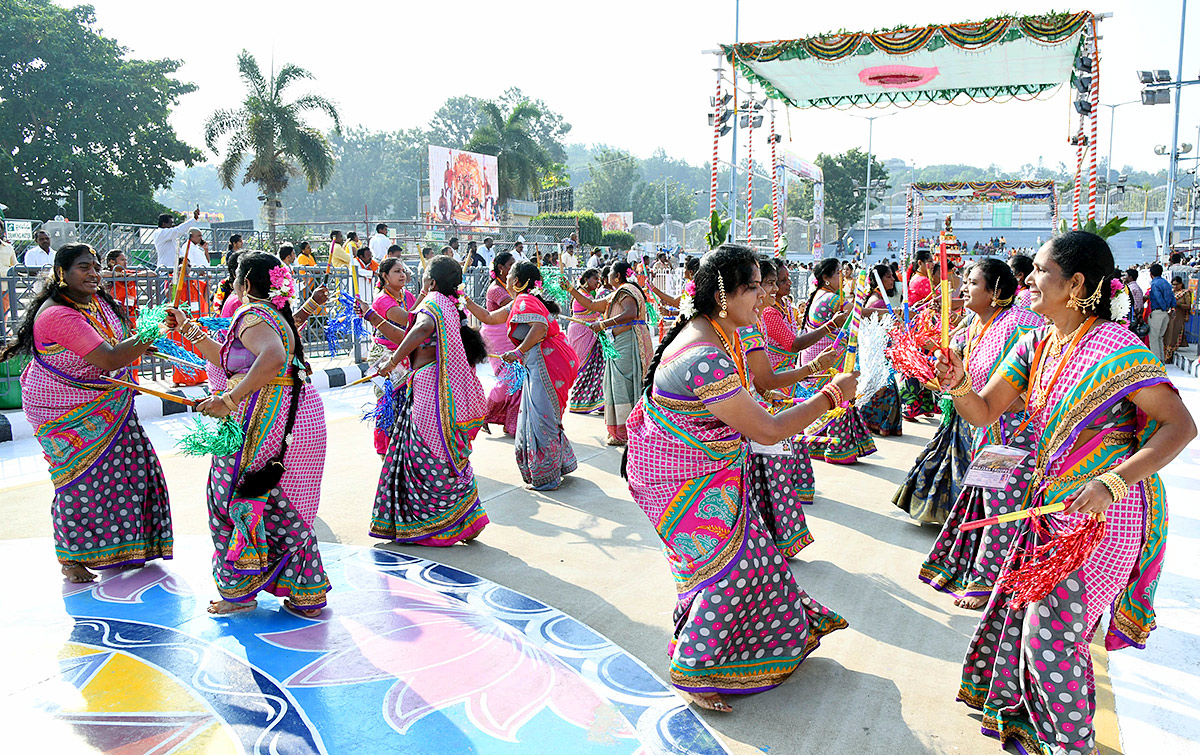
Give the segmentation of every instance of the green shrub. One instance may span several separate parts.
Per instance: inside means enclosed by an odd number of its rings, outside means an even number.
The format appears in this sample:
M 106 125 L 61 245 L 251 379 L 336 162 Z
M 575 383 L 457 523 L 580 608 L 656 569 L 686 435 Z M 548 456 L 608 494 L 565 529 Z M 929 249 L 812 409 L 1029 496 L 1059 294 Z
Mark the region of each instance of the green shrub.
M 606 246 L 617 250 L 624 251 L 630 250 L 637 240 L 632 232 L 613 230 L 608 230 L 603 232 L 601 239 L 601 246 Z
M 539 214 L 531 220 L 531 226 L 535 227 L 539 225 L 550 226 L 572 226 L 577 224 L 580 243 L 591 246 L 600 245 L 603 231 L 601 221 L 592 211 L 581 211 Z

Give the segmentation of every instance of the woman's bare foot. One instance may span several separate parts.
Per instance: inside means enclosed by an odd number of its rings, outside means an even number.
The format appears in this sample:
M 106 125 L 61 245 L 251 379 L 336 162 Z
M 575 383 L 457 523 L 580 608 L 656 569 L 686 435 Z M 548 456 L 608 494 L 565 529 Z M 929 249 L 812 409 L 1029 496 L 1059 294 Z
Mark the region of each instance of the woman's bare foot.
M 89 570 L 84 566 L 76 562 L 61 565 L 61 572 L 68 582 L 76 584 L 80 584 L 94 581 L 97 575 Z
M 720 693 L 714 692 L 708 692 L 706 693 L 690 693 L 696 705 L 701 708 L 708 710 L 725 713 L 732 712 L 732 708 L 724 699 Z
M 957 599 L 954 602 L 956 606 L 967 609 L 979 609 L 983 607 L 987 601 L 988 596 L 969 596 Z
M 219 615 L 230 615 L 252 611 L 257 608 L 257 601 L 253 600 L 237 603 L 226 600 L 211 601 L 207 609 L 210 614 Z
M 300 608 L 295 605 L 289 600 L 285 599 L 282 604 L 283 608 L 293 614 L 306 618 L 318 618 L 322 612 L 323 608 L 316 608 L 308 609 Z

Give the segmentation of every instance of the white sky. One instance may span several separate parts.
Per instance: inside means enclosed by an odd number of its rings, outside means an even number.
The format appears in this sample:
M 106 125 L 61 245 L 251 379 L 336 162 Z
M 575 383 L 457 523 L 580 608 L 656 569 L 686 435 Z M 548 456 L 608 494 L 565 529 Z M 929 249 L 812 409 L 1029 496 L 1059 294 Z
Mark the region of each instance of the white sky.
M 267 67 L 271 60 L 296 63 L 315 73 L 311 89 L 335 99 L 346 124 L 382 129 L 423 126 L 446 97 L 463 94 L 492 98 L 511 85 L 545 101 L 574 125 L 568 141 L 608 143 L 645 157 L 659 147 L 696 165 L 711 155 L 708 99 L 715 88 L 714 59 L 699 52 L 733 40 L 734 0 L 609 0 L 596 4 L 539 1 L 373 2 L 274 2 L 210 0 L 199 5 L 121 0 L 93 0 L 100 28 L 140 57 L 173 57 L 185 61 L 177 76 L 200 87 L 182 100 L 171 120 L 184 140 L 202 149 L 202 123 L 215 108 L 238 105 L 243 92 L 235 67 L 236 54 L 245 46 Z M 1067 144 L 1071 95 L 1065 88 L 1042 102 L 915 107 L 875 123 L 874 153 L 927 165 L 941 163 L 990 164 L 1012 171 L 1042 155 L 1048 167 L 1074 163 L 1074 149 Z M 741 0 L 741 42 L 800 37 L 840 29 L 869 30 L 897 25 L 976 20 L 992 15 L 1080 9 L 1051 0 L 1027 0 L 796 2 Z M 1139 99 L 1138 68 L 1177 68 L 1180 0 L 1109 0 L 1091 9 L 1115 14 L 1101 24 L 1101 102 L 1116 103 Z M 1118 109 L 1113 164 L 1155 171 L 1166 166 L 1166 159 L 1153 154 L 1153 146 L 1170 142 L 1173 106 L 1132 104 Z M 842 112 L 791 110 L 789 131 L 782 117 L 783 146 L 804 157 L 867 145 L 867 122 Z M 1184 88 L 1179 141 L 1195 143 L 1200 122 L 1200 87 Z M 1184 79 L 1200 74 L 1200 3 L 1194 3 L 1187 25 L 1192 47 L 1185 49 Z M 1109 108 L 1102 108 L 1100 158 L 1107 154 Z M 765 128 L 755 146 L 756 156 L 765 156 Z M 723 159 L 728 159 L 729 137 L 723 140 Z

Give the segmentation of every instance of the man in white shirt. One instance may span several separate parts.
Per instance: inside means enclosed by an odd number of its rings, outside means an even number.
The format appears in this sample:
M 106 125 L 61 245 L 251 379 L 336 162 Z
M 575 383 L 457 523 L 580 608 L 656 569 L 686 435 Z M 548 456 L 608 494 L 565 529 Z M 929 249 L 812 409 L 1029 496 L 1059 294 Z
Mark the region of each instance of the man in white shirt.
M 577 265 L 577 260 L 575 255 L 576 247 L 573 242 L 570 242 L 565 245 L 562 255 L 562 263 L 565 268 L 575 268 Z
M 0 278 L 5 277 L 10 269 L 19 264 L 15 249 L 5 236 L 5 231 L 2 220 L 0 223 Z
M 210 263 L 207 252 L 206 243 L 203 238 L 201 230 L 196 228 L 191 228 L 189 232 L 188 239 L 184 243 L 184 247 L 187 251 L 188 258 L 190 267 L 209 267 Z
M 523 241 L 518 240 L 513 246 L 512 253 L 517 263 L 522 263 L 530 261 L 523 253 L 524 249 Z
M 492 237 L 485 237 L 483 241 L 483 246 L 476 249 L 476 252 L 484 262 L 484 266 L 489 270 L 492 266 L 496 251 L 493 249 L 494 241 Z
M 381 261 L 386 258 L 388 249 L 391 245 L 391 242 L 387 235 L 388 231 L 388 225 L 381 223 L 376 225 L 376 231 L 369 241 L 369 246 L 373 260 L 377 262 Z
M 179 256 L 179 240 L 192 229 L 199 217 L 199 209 L 195 209 L 192 218 L 179 225 L 175 225 L 175 220 L 173 214 L 165 213 L 159 216 L 158 229 L 155 233 L 153 241 L 157 254 L 157 267 L 174 270 Z
M 35 246 L 28 248 L 25 253 L 23 263 L 24 267 L 39 268 L 51 266 L 56 252 L 50 245 L 50 237 L 47 232 L 39 230 L 34 236 Z
M 598 248 L 594 248 L 588 261 L 588 267 L 592 269 L 600 269 L 602 266 L 602 260 Z

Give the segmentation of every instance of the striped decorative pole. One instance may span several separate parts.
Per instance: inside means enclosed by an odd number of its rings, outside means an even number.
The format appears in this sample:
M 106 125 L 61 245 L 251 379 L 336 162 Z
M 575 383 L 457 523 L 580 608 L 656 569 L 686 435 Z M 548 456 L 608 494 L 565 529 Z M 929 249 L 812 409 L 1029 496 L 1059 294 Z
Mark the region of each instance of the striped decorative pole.
M 1096 218 L 1098 184 L 1097 175 L 1098 119 L 1100 103 L 1099 98 L 1099 65 L 1098 42 L 1095 17 L 1093 16 L 1091 23 L 1092 60 L 1093 66 L 1089 97 L 1091 107 L 1089 149 L 1090 154 L 1089 165 L 1089 186 L 1087 218 L 1093 222 Z
M 1080 227 L 1080 212 L 1082 181 L 1082 173 L 1084 158 L 1083 131 L 1083 120 L 1081 117 L 1079 128 L 1077 135 L 1077 155 L 1076 170 L 1074 178 L 1071 215 L 1072 219 L 1072 229 Z
M 751 91 L 748 95 L 747 101 L 751 106 L 748 117 L 747 139 L 748 149 L 747 192 L 746 229 L 746 241 L 751 243 L 753 211 L 753 185 L 754 173 L 753 150 L 753 132 L 754 124 L 753 95 Z
M 718 160 L 718 154 L 720 131 L 721 127 L 720 118 L 722 107 L 722 69 L 718 65 L 717 72 L 717 81 L 714 114 L 713 148 L 711 166 L 710 197 L 710 203 L 709 216 L 717 210 Z
M 770 134 L 771 155 L 772 209 L 772 225 L 774 254 L 779 257 L 781 250 L 781 231 L 780 224 L 781 213 L 779 205 L 779 171 L 777 158 L 775 108 L 775 104 L 772 100 Z

